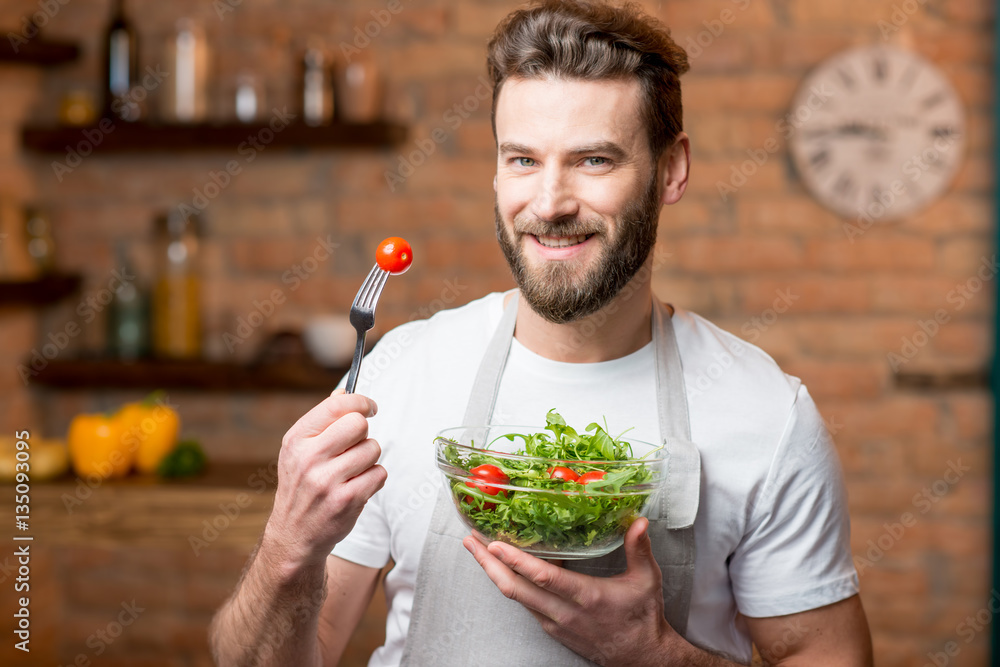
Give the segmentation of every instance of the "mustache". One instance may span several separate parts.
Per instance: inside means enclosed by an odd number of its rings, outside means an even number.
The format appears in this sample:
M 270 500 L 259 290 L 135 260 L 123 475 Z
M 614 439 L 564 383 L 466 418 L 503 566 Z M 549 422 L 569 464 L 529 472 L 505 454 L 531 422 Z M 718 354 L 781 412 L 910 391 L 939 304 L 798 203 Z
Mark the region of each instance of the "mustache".
M 514 218 L 513 227 L 515 233 L 537 236 L 567 237 L 596 234 L 605 232 L 605 226 L 601 221 L 583 220 L 575 218 L 566 218 L 554 221 L 543 221 L 536 218 L 530 219 L 522 219 Z

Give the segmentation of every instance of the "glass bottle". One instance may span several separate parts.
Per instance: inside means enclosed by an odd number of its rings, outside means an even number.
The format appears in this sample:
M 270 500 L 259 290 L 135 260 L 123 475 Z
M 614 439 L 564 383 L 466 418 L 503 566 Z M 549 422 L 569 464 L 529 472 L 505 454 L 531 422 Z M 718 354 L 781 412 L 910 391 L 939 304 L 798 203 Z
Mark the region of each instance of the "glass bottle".
M 130 121 L 138 120 L 141 115 L 141 109 L 137 101 L 132 98 L 131 92 L 138 79 L 138 42 L 136 32 L 124 11 L 124 0 L 115 0 L 111 20 L 104 34 L 104 87 L 103 116 Z
M 208 108 L 209 48 L 205 33 L 201 25 L 191 19 L 183 18 L 177 21 L 175 34 L 167 46 L 167 61 L 173 68 L 173 76 L 165 87 L 163 115 L 167 121 L 180 123 L 198 123 L 206 121 Z
M 153 294 L 152 342 L 154 354 L 159 357 L 180 358 L 198 358 L 201 354 L 201 333 L 200 300 L 201 284 L 198 267 L 198 240 L 200 221 L 195 215 L 187 217 L 174 208 L 169 213 L 159 216 L 156 221 L 157 250 L 157 273 Z
M 39 209 L 29 207 L 25 211 L 25 228 L 28 239 L 28 251 L 41 273 L 51 273 L 54 268 L 54 243 L 50 221 L 47 216 Z
M 334 111 L 334 105 L 332 85 L 329 64 L 323 50 L 317 45 L 310 45 L 305 52 L 302 63 L 302 102 L 303 120 L 306 125 L 317 126 L 329 124 L 332 120 Z
M 132 280 L 123 281 L 115 288 L 113 300 L 108 309 L 107 322 L 107 352 L 112 357 L 125 360 L 133 360 L 147 356 L 149 352 L 149 300 L 148 295 L 137 282 L 134 266 L 129 262 L 124 245 L 119 244 L 116 249 L 117 264 L 122 268 L 121 275 L 132 276 Z

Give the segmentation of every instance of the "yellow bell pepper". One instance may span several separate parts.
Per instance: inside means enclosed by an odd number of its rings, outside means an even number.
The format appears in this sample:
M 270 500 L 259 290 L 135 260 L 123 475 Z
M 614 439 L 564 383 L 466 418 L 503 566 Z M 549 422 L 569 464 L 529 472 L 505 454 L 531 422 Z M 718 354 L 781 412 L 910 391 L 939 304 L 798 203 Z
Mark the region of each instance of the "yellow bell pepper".
M 122 423 L 125 442 L 134 454 L 134 465 L 140 473 L 154 473 L 162 461 L 177 445 L 180 428 L 179 415 L 163 400 L 161 392 L 155 392 L 142 402 L 126 404 L 119 412 L 118 417 Z
M 78 476 L 96 476 L 103 479 L 121 477 L 127 474 L 132 467 L 133 455 L 123 436 L 122 421 L 117 417 L 104 414 L 80 414 L 73 418 L 70 424 L 67 440 L 72 466 Z

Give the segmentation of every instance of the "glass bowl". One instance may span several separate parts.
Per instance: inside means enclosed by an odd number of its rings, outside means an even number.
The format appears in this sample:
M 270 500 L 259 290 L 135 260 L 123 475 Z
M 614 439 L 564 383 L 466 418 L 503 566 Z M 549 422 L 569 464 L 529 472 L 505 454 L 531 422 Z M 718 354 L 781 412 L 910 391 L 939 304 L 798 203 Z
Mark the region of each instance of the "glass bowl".
M 525 441 L 521 437 L 509 438 L 511 434 L 530 435 L 546 431 L 541 427 L 509 426 L 472 426 L 444 429 L 435 439 L 436 464 L 445 476 L 458 515 L 471 532 L 484 543 L 497 540 L 509 543 L 537 557 L 556 559 L 584 559 L 602 556 L 621 546 L 627 529 L 635 519 L 648 514 L 666 471 L 666 454 L 662 448 L 647 442 L 630 440 L 631 456 L 626 460 L 585 461 L 548 458 L 515 453 L 524 449 Z M 566 476 L 581 475 L 580 481 L 551 478 L 556 467 Z

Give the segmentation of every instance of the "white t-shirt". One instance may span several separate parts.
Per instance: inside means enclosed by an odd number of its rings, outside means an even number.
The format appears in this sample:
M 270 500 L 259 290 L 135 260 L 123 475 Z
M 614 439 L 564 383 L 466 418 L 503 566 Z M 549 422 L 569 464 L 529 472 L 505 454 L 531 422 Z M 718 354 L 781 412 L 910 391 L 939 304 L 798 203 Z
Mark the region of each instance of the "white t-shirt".
M 692 313 L 677 308 L 672 318 L 682 362 L 689 405 L 692 439 L 701 453 L 702 475 L 699 509 L 695 525 L 696 563 L 687 637 L 692 643 L 748 662 L 752 656 L 747 626 L 737 615 L 764 617 L 790 614 L 830 604 L 858 593 L 858 578 L 851 559 L 846 498 L 839 461 L 818 411 L 800 380 L 784 374 L 767 354 Z M 385 644 L 373 654 L 369 666 L 398 665 L 405 642 L 420 556 L 443 475 L 435 467 L 432 442 L 437 431 L 461 424 L 479 362 L 502 314 L 503 294 L 495 293 L 466 305 L 395 329 L 384 337 L 363 363 L 357 391 L 375 399 L 380 411 L 370 422 L 370 433 L 381 445 L 388 478 L 385 487 L 368 502 L 351 534 L 332 551 L 339 557 L 376 569 L 395 562 L 385 581 L 389 609 Z M 555 407 L 577 429 L 605 418 L 612 434 L 634 427 L 627 437 L 659 443 L 652 344 L 623 358 L 599 363 L 576 364 L 557 362 L 533 353 L 514 340 L 505 369 L 492 423 L 543 425 L 546 412 Z

